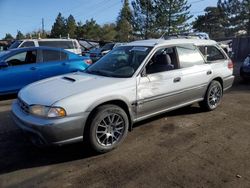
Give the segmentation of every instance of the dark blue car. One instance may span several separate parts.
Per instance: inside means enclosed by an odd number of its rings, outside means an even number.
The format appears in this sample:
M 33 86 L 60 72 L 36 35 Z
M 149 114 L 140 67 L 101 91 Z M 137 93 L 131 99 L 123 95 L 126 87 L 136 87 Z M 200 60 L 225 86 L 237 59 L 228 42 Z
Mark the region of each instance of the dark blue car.
M 245 80 L 250 80 L 250 54 L 249 54 L 244 61 L 240 69 L 240 73 L 241 77 Z
M 0 52 L 0 95 L 4 95 L 8 94 L 17 93 L 20 89 L 26 85 L 39 80 L 50 77 L 58 75 L 72 72 L 80 70 L 84 70 L 91 62 L 90 58 L 83 57 L 62 49 L 46 47 L 34 47 L 32 48 L 22 48 L 16 49 Z

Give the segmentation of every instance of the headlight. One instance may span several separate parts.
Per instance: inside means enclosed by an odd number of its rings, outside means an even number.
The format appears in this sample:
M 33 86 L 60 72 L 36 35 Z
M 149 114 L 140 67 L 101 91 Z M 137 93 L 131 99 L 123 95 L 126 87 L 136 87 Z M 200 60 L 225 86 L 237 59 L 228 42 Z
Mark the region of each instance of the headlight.
M 53 118 L 56 117 L 62 117 L 66 116 L 66 112 L 63 108 L 59 107 L 50 107 L 39 105 L 32 105 L 31 107 L 30 105 L 29 112 L 32 114 L 38 116 Z

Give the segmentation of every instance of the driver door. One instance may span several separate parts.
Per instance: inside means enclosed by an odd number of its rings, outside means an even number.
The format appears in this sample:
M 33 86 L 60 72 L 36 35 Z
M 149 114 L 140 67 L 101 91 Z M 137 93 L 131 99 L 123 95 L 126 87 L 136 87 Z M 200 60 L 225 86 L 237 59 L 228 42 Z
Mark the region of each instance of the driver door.
M 14 93 L 16 92 L 26 85 L 38 80 L 39 76 L 38 78 L 36 63 L 37 57 L 37 51 L 35 50 L 28 50 L 16 53 L 9 56 L 3 61 L 9 65 L 6 67 L 1 69 L 0 72 L 0 93 L 8 94 L 9 93 Z

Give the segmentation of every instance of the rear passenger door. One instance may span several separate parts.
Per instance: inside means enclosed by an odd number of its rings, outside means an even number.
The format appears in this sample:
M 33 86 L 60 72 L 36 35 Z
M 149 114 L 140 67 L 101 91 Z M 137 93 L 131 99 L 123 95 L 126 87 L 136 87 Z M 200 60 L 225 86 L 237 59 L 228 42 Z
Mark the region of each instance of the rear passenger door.
M 68 57 L 67 53 L 64 52 L 60 50 L 56 50 L 44 49 L 40 51 L 41 55 L 41 61 L 39 64 L 40 75 L 40 79 L 42 79 L 58 75 L 64 74 L 69 72 L 69 68 Z
M 199 100 L 203 98 L 207 88 L 208 84 L 212 78 L 213 72 L 210 64 L 207 64 L 199 50 L 193 45 L 183 45 L 179 46 L 176 46 L 179 60 L 181 75 L 181 81 L 180 81 L 182 86 L 184 95 L 182 99 L 184 103 Z

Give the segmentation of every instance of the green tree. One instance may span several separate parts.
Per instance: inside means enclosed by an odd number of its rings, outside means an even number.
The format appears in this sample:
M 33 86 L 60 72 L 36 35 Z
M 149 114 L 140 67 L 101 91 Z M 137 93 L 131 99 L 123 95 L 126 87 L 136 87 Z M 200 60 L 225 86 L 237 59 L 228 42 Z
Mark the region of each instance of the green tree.
M 132 19 L 132 13 L 129 5 L 129 1 L 128 0 L 124 0 L 124 3 L 122 8 L 117 19 L 117 35 L 116 37 L 118 41 L 127 42 L 131 39 L 132 31 L 132 23 L 131 25 Z
M 198 16 L 192 24 L 193 24 L 193 28 L 195 31 L 204 32 L 208 33 L 211 38 L 217 38 L 224 37 L 225 35 L 225 30 L 223 25 L 225 25 L 225 22 L 224 15 L 221 14 L 220 10 L 216 7 L 207 7 L 205 10 L 205 14 L 203 15 Z
M 249 15 L 244 15 L 244 9 L 246 10 L 244 6 L 243 5 L 243 1 L 241 0 L 225 0 L 223 1 L 219 0 L 217 5 L 222 15 L 224 16 L 225 20 L 223 24 L 225 31 L 225 35 L 227 36 L 231 36 L 235 35 L 238 31 L 246 29 L 245 27 L 246 25 L 245 21 Z M 248 0 L 247 0 L 248 2 L 250 1 Z
M 101 28 L 96 22 L 94 19 L 90 19 L 92 20 L 87 20 L 85 24 L 81 27 L 83 27 L 83 31 L 84 37 L 85 39 L 100 40 L 100 32 Z
M 82 38 L 83 40 L 84 36 L 84 31 L 83 24 L 80 20 L 80 22 L 77 22 L 76 31 L 75 31 L 77 39 L 78 38 Z
M 66 33 L 70 35 L 69 36 L 72 38 L 75 38 L 76 37 L 76 33 L 77 27 L 75 19 L 72 15 L 69 15 L 68 19 L 66 21 Z
M 14 38 L 10 33 L 6 33 L 5 38 L 4 36 L 3 40 L 13 40 Z
M 100 40 L 105 41 L 114 41 L 116 38 L 117 37 L 116 24 L 112 23 L 110 24 L 105 24 L 101 27 L 100 36 Z
M 52 27 L 51 32 L 51 37 L 59 38 L 60 37 L 66 37 L 67 33 L 66 28 L 66 23 L 65 18 L 61 15 L 63 14 L 59 13 Z
M 133 14 L 132 19 L 133 19 L 132 23 L 133 25 L 134 35 L 138 37 L 138 38 L 142 38 L 147 39 L 155 36 L 156 30 L 157 30 L 156 25 L 156 18 L 155 13 L 156 15 L 154 0 L 133 0 L 132 3 L 133 10 Z
M 16 39 L 19 40 L 26 38 L 25 37 L 22 32 L 18 30 L 17 32 Z
M 187 22 L 192 16 L 191 17 L 190 12 L 189 10 L 191 6 L 192 5 L 188 4 L 187 0 L 155 0 L 156 6 L 156 19 L 158 27 L 158 30 L 159 28 L 161 32 L 167 31 L 167 35 L 185 32 L 189 30 L 189 25 Z
M 242 19 L 245 24 L 245 30 L 246 30 L 249 37 L 250 33 L 250 0 L 243 0 L 242 3 L 242 11 L 241 13 Z

